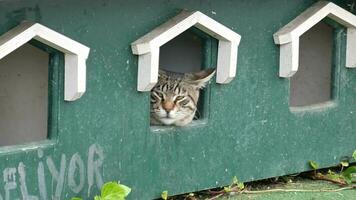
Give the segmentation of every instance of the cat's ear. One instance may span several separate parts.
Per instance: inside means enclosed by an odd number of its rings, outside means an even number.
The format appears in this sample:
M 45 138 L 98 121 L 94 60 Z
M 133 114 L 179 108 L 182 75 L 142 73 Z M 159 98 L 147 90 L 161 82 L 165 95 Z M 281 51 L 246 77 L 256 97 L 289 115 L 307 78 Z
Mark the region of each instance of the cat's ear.
M 215 73 L 215 69 L 211 68 L 209 68 L 198 72 L 186 74 L 186 78 L 188 81 L 190 83 L 197 87 L 199 89 L 205 87 L 206 85 L 209 81 L 214 75 Z

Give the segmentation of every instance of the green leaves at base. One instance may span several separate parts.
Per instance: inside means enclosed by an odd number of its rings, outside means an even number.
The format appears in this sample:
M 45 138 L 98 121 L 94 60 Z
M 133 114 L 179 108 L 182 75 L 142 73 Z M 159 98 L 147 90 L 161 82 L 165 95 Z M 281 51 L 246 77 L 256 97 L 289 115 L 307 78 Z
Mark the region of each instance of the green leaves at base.
M 232 180 L 232 184 L 237 185 L 239 182 L 237 177 L 235 175 Z
M 341 161 L 340 163 L 342 167 L 348 167 L 349 165 L 348 161 Z
M 131 188 L 128 187 L 119 183 L 113 182 L 108 182 L 103 185 L 101 189 L 101 194 L 100 196 L 96 196 L 95 195 L 94 200 L 125 200 L 125 197 L 127 197 L 131 191 Z M 70 200 L 81 200 L 83 199 L 75 197 Z
M 232 180 L 232 183 L 228 186 L 223 188 L 225 193 L 228 193 L 233 191 L 234 190 L 238 189 L 240 191 L 244 189 L 245 187 L 244 183 L 239 181 L 237 177 L 235 175 Z
M 239 190 L 243 190 L 245 187 L 244 183 L 243 182 L 239 182 L 237 185 L 237 186 Z
M 352 175 L 356 173 L 356 166 L 352 166 L 350 167 L 349 167 L 345 170 L 342 172 L 341 171 L 341 175 L 344 179 L 347 184 L 351 184 L 352 182 Z
M 309 163 L 310 167 L 314 170 L 315 170 L 319 167 L 318 163 L 317 163 L 314 161 L 310 160 Z
M 101 190 L 101 196 L 95 196 L 94 200 L 125 200 L 125 197 L 127 197 L 131 191 L 132 190 L 128 187 L 119 183 L 113 182 L 109 182 L 104 184 Z
M 231 186 L 228 186 L 223 188 L 225 193 L 228 193 L 232 191 Z
M 168 198 L 168 191 L 164 191 L 161 193 L 161 197 L 163 200 L 167 200 Z
M 338 174 L 330 170 L 328 170 L 328 172 L 325 176 L 327 178 L 331 180 L 339 182 L 343 180 L 343 178 Z M 321 173 L 318 173 L 319 176 L 323 176 Z

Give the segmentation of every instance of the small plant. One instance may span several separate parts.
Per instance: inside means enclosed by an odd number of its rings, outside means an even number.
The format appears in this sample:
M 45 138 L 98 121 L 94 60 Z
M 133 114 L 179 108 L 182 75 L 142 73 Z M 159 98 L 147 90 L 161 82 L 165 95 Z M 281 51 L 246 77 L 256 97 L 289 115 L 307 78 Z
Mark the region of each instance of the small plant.
M 314 177 L 312 178 L 318 179 L 325 180 L 340 184 L 341 185 L 348 185 L 352 183 L 353 181 L 352 179 L 353 175 L 356 175 L 356 166 L 350 166 L 349 161 L 351 159 L 346 159 L 348 160 L 343 160 L 339 163 L 341 168 L 339 173 L 333 172 L 335 171 L 329 170 L 326 174 L 318 173 L 316 171 L 319 166 L 315 161 L 309 161 L 310 168 L 311 167 L 314 171 Z M 352 155 L 353 160 L 356 161 L 356 150 L 355 150 Z
M 350 167 L 349 167 L 343 171 L 342 171 L 340 175 L 344 180 L 347 184 L 351 184 L 352 182 L 352 178 L 353 174 L 356 174 L 356 166 L 352 166 Z
M 101 189 L 101 193 L 100 196 L 95 196 L 94 200 L 125 200 L 125 199 L 129 194 L 131 192 L 131 188 L 128 187 L 122 184 L 115 182 L 107 182 L 109 183 L 105 183 Z M 75 197 L 70 200 L 81 200 L 83 199 Z
M 232 180 L 232 182 L 229 186 L 225 187 L 224 186 L 224 191 L 227 193 L 238 190 L 239 191 L 243 190 L 245 188 L 244 183 L 239 181 L 235 175 Z
M 168 191 L 164 191 L 161 193 L 161 197 L 163 200 L 167 200 L 168 198 Z
M 318 163 L 314 162 L 316 161 L 310 160 L 309 163 L 310 166 L 314 171 L 317 170 L 319 166 Z

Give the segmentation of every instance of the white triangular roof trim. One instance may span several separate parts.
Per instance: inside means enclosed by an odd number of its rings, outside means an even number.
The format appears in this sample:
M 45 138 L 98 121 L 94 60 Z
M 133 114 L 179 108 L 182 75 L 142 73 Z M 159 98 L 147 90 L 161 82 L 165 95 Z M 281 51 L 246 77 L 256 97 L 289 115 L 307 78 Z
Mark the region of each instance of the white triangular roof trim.
M 5 35 L 0 36 L 0 59 L 1 59 L 26 43 L 33 39 L 37 40 L 47 45 L 64 53 L 65 55 L 65 74 L 64 99 L 67 101 L 73 101 L 81 97 L 86 88 L 86 60 L 88 57 L 90 49 L 87 47 L 69 38 L 46 27 L 38 23 L 28 22 L 22 22 L 22 23 L 4 34 Z
M 292 21 L 286 25 L 284 27 L 274 34 L 274 40 L 276 44 L 280 44 L 280 64 L 279 77 L 291 77 L 297 72 L 299 63 L 299 37 L 319 22 L 326 17 L 329 17 L 340 24 L 347 28 L 347 35 L 346 58 L 346 67 L 352 68 L 356 68 L 356 16 L 331 2 L 323 1 L 319 1 L 312 6 L 306 10 Z
M 209 17 L 198 11 L 182 11 L 180 14 L 148 33 L 131 44 L 133 54 L 139 55 L 138 70 L 138 85 L 137 87 L 138 91 L 150 91 L 156 83 L 158 79 L 159 61 L 159 48 L 166 43 L 179 35 L 188 29 L 194 26 L 206 33 L 219 40 L 216 83 L 229 83 L 235 76 L 236 72 L 237 56 L 238 46 L 240 42 L 241 36 L 233 31 Z

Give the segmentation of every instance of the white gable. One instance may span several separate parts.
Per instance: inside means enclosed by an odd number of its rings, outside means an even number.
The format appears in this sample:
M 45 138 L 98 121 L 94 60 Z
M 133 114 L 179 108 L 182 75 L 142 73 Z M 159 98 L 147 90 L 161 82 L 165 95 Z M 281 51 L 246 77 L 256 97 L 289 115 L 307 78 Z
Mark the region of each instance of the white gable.
M 86 62 L 90 49 L 87 47 L 65 36 L 37 23 L 27 22 L 23 22 L 0 37 L 0 60 L 4 57 L 32 39 L 37 40 L 47 45 L 64 53 L 65 55 L 65 87 L 64 98 L 68 101 L 73 101 L 81 97 L 85 91 L 86 85 Z
M 217 70 L 217 83 L 225 84 L 230 82 L 235 76 L 236 72 L 237 56 L 238 46 L 240 42 L 241 36 L 233 31 L 198 11 L 193 12 L 183 11 L 180 14 L 148 33 L 131 44 L 132 50 L 134 54 L 139 55 L 138 70 L 138 82 L 137 91 L 150 91 L 156 83 L 158 79 L 159 61 L 159 48 L 166 43 L 179 35 L 188 29 L 194 26 L 206 33 L 219 40 Z
M 276 44 L 280 44 L 280 64 L 279 77 L 291 77 L 297 72 L 299 63 L 299 37 L 319 22 L 326 17 L 329 17 L 347 28 L 347 36 L 346 59 L 346 66 L 350 68 L 356 67 L 356 16 L 331 2 L 323 1 L 319 1 L 305 11 L 277 32 L 274 35 L 274 40 Z

